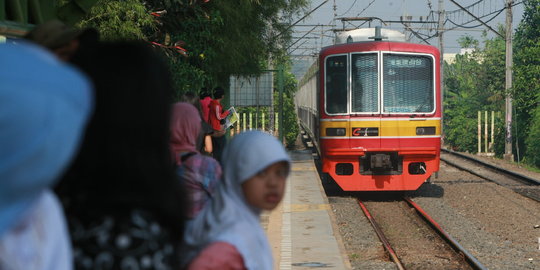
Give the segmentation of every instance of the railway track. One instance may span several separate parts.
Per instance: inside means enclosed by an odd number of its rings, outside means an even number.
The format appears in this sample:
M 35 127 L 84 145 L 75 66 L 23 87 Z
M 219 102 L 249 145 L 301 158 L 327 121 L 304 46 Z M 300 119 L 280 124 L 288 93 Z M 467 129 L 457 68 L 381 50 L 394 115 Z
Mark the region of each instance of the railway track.
M 400 201 L 384 202 L 364 202 L 358 198 L 358 203 L 366 216 L 372 225 L 377 235 L 381 241 L 388 255 L 400 270 L 408 269 L 487 269 L 475 258 L 455 240 L 439 226 L 437 222 L 426 213 L 422 208 L 409 198 L 404 198 Z M 397 224 L 393 222 L 396 216 L 401 214 L 394 210 L 391 217 L 387 216 L 378 212 L 377 209 L 382 207 L 388 210 L 388 206 L 403 209 L 402 214 L 408 217 L 404 219 L 400 217 L 399 221 L 409 220 L 411 224 Z M 412 244 L 404 242 L 402 238 L 410 235 L 415 238 Z M 412 209 L 415 211 L 406 211 Z M 422 220 L 425 222 L 418 222 Z
M 536 201 L 540 203 L 540 180 L 536 179 L 493 165 L 463 154 L 445 149 L 441 149 L 441 160 L 449 165 L 468 172 L 484 179 L 498 184 L 511 189 L 517 193 Z

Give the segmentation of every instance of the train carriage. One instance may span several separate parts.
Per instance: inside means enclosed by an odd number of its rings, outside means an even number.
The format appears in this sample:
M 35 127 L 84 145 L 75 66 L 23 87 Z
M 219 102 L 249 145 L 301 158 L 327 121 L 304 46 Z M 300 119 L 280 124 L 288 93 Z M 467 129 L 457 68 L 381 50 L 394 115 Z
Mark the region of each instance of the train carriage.
M 344 33 L 349 41 L 322 48 L 316 64 L 303 80 L 296 97 L 298 113 L 302 126 L 314 137 L 320 154 L 323 172 L 328 174 L 344 191 L 382 191 L 415 190 L 439 169 L 441 122 L 440 70 L 439 66 L 440 56 L 437 47 L 400 41 L 384 40 L 383 35 L 389 35 L 394 40 L 401 37 L 389 29 L 377 34 L 375 28 L 362 29 L 362 34 Z M 370 33 L 374 40 L 368 41 L 366 33 Z

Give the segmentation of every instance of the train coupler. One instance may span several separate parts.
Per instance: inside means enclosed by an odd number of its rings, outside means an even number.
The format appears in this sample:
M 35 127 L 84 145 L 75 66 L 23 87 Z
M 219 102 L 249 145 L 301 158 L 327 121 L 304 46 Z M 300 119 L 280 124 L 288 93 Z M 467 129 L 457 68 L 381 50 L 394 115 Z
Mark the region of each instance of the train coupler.
M 402 157 L 396 152 L 375 152 L 371 153 L 366 153 L 366 155 L 360 157 L 360 173 L 364 175 L 398 175 L 402 173 Z

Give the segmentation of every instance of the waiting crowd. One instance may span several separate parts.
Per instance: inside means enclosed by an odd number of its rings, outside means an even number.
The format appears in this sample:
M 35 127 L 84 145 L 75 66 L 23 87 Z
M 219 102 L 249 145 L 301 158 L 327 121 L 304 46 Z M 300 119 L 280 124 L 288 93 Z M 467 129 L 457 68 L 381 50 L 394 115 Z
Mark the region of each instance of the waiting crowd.
M 222 109 L 223 88 L 217 87 L 198 96 L 193 92 L 183 94 L 182 101 L 174 104 L 172 83 L 167 65 L 149 45 L 137 42 L 100 42 L 96 30 L 74 30 L 57 21 L 52 21 L 36 27 L 21 41 L 0 46 L 0 270 L 139 269 L 273 269 L 272 254 L 264 232 L 259 223 L 260 211 L 274 209 L 282 199 L 291 162 L 281 143 L 271 135 L 257 131 L 240 133 L 227 142 L 222 122 L 229 112 Z

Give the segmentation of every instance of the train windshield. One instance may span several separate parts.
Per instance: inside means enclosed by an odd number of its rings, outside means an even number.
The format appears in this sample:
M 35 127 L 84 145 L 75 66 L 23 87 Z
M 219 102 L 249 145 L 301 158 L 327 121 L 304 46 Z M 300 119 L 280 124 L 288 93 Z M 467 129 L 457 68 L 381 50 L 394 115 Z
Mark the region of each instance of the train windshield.
M 386 113 L 431 113 L 434 109 L 434 90 L 433 61 L 431 57 L 418 55 L 388 54 L 383 54 L 383 111 Z
M 378 62 L 376 53 L 372 53 L 370 54 L 353 54 L 351 59 L 352 65 L 352 97 L 351 95 L 352 103 L 352 112 L 366 113 L 367 112 L 379 112 L 378 106 L 379 102 L 378 95 Z
M 347 55 L 330 56 L 326 60 L 325 92 L 326 108 L 326 113 L 334 114 L 347 113 Z

